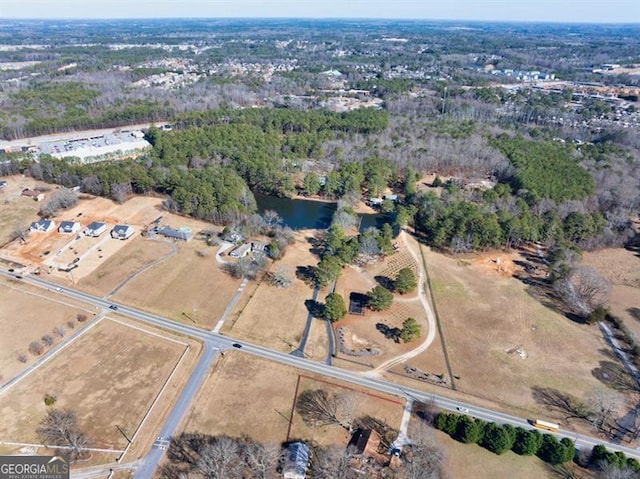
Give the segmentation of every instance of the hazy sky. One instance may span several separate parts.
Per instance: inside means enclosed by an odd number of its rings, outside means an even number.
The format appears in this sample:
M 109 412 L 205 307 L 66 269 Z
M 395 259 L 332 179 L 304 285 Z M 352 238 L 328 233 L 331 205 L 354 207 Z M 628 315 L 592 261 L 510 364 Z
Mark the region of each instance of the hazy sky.
M 324 17 L 445 19 L 468 20 L 499 20 L 613 23 L 640 23 L 640 0 L 0 0 L 0 18 L 142 18 L 175 17 L 295 17 L 318 18 Z

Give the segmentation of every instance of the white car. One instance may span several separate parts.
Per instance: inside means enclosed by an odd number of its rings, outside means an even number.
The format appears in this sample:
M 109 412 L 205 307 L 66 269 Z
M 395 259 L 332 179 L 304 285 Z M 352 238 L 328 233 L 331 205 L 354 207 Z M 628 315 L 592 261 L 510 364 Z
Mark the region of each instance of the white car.
M 456 409 L 460 412 L 467 414 L 469 413 L 469 409 L 465 407 L 460 406 Z

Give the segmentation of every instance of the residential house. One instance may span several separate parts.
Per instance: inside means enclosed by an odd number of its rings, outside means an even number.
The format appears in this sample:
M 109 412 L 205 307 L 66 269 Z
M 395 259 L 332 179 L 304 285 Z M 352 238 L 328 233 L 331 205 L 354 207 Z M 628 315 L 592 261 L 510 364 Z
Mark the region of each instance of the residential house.
M 40 192 L 39 190 L 26 188 L 22 191 L 21 195 L 32 199 L 36 201 L 42 201 L 45 197 L 44 193 Z
M 134 232 L 134 228 L 129 225 L 115 225 L 111 232 L 111 237 L 115 239 L 125 240 L 132 236 Z
M 239 258 L 243 257 L 248 254 L 251 249 L 251 245 L 246 243 L 243 244 L 233 249 L 228 255 L 234 258 Z
M 395 202 L 399 201 L 398 200 L 398 195 L 396 194 L 387 194 L 383 196 L 384 200 L 389 200 Z
M 370 429 L 358 428 L 352 436 L 348 444 L 347 449 L 354 453 L 356 459 L 354 466 L 365 473 L 371 468 L 382 467 L 388 465 L 390 460 L 390 455 L 379 452 L 381 441 L 380 435 L 375 431 Z
M 192 232 L 190 228 L 179 228 L 179 229 L 166 226 L 160 229 L 158 233 L 163 235 L 169 238 L 173 238 L 185 241 L 190 241 L 193 236 Z
M 309 466 L 310 451 L 309 446 L 301 442 L 290 443 L 287 449 L 287 453 L 284 467 L 282 472 L 285 479 L 305 479 L 307 470 Z
M 31 232 L 47 232 L 52 231 L 55 227 L 55 221 L 46 219 L 42 219 L 31 223 L 29 230 Z
M 59 226 L 58 231 L 60 233 L 73 234 L 79 232 L 81 228 L 81 226 L 79 222 L 71 221 L 62 221 Z
M 368 205 L 373 207 L 382 205 L 384 200 L 381 198 L 370 198 L 368 201 Z
M 84 231 L 85 236 L 98 237 L 106 231 L 106 224 L 102 222 L 93 222 L 87 226 Z

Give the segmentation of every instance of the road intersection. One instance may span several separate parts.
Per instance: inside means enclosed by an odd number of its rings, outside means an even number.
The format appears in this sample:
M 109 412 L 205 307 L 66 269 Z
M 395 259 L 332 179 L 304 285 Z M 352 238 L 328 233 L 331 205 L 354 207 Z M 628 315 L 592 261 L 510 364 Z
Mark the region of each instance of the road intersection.
M 239 345 L 242 352 L 313 373 L 410 400 L 431 403 L 442 409 L 456 411 L 460 408 L 468 409 L 468 414 L 479 419 L 528 428 L 532 428 L 529 420 L 449 398 L 434 393 L 400 385 L 386 380 L 339 368 L 263 347 L 243 341 L 223 336 L 217 333 L 174 321 L 124 305 L 116 304 L 117 314 L 199 340 L 204 344 L 203 353 L 161 430 L 158 435 L 158 439 L 142 462 L 135 474 L 135 479 L 151 479 L 165 450 L 166 441 L 174 432 L 219 352 Z M 26 276 L 19 280 L 31 285 L 58 291 L 59 293 L 91 304 L 99 310 L 114 306 L 114 302 L 68 287 L 63 287 L 35 276 Z M 560 430 L 555 433 L 560 439 L 565 437 L 575 441 L 577 449 L 589 449 L 598 444 L 603 444 L 610 450 L 623 452 L 630 457 L 640 458 L 640 451 L 614 443 L 608 442 L 566 430 Z M 16 278 L 14 274 L 0 268 L 0 275 Z

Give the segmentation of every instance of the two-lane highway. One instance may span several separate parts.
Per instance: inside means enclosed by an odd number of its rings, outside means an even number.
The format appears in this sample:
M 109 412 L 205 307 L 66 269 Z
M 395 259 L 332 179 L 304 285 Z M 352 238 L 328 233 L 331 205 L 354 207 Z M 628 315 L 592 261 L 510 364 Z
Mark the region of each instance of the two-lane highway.
M 424 402 L 431 402 L 443 409 L 455 411 L 459 408 L 466 408 L 472 416 L 488 421 L 531 428 L 529 422 L 525 419 L 451 399 L 435 394 L 412 388 L 401 386 L 385 380 L 366 376 L 359 373 L 316 362 L 242 341 L 225 337 L 215 333 L 177 322 L 133 308 L 115 303 L 68 287 L 62 287 L 38 277 L 28 276 L 19 280 L 26 283 L 57 291 L 61 294 L 90 303 L 99 308 L 108 308 L 113 305 L 118 314 L 187 336 L 201 340 L 205 347 L 203 355 L 163 428 L 156 443 L 135 475 L 136 479 L 147 479 L 151 478 L 169 438 L 204 378 L 211 362 L 215 358 L 216 350 L 224 350 L 230 348 L 235 343 L 240 345 L 243 352 L 320 375 L 326 376 L 385 393 Z M 590 448 L 597 444 L 603 444 L 609 449 L 623 452 L 630 457 L 640 458 L 640 454 L 637 450 L 561 429 L 556 434 L 560 437 L 566 437 L 575 441 L 578 448 Z M 16 276 L 0 268 L 0 274 L 10 277 Z

